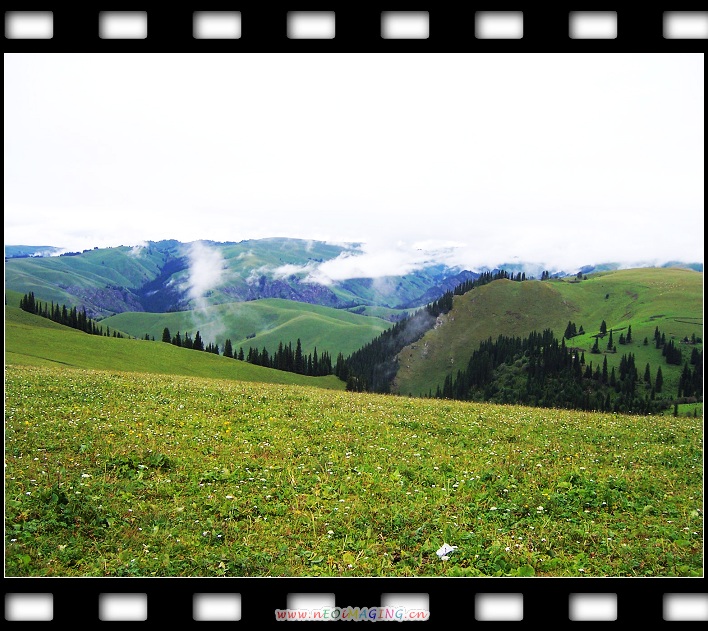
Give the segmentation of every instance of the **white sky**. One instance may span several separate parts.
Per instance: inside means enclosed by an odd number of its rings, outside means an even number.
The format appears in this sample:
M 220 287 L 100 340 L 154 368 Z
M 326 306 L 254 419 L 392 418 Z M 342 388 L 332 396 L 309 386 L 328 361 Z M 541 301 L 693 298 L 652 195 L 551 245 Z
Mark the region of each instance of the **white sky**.
M 74 250 L 170 239 L 231 241 L 276 236 L 366 243 L 374 268 L 388 271 L 438 256 L 471 269 L 523 260 L 565 269 L 604 262 L 703 261 L 704 161 L 704 54 L 57 54 L 6 53 L 4 67 L 5 244 L 52 245 Z

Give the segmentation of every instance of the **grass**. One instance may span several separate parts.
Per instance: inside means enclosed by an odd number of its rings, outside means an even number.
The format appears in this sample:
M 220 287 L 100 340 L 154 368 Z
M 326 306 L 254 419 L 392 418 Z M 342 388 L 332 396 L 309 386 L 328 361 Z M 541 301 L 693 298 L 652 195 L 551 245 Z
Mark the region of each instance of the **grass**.
M 324 377 L 309 377 L 262 367 L 209 353 L 180 348 L 163 342 L 125 339 L 90 335 L 55 323 L 49 320 L 23 311 L 15 307 L 5 306 L 5 365 L 49 365 L 101 370 L 114 370 L 154 374 L 154 373 L 247 381 L 308 385 L 326 388 L 344 389 L 345 384 L 332 375 Z
M 500 280 L 455 297 L 453 310 L 441 318 L 438 327 L 425 333 L 424 338 L 400 352 L 396 388 L 401 394 L 426 395 L 443 383 L 446 374 L 465 369 L 472 353 L 482 341 L 502 335 L 526 337 L 533 330 L 552 329 L 558 338 L 562 337 L 569 320 L 584 328 L 585 333 L 565 343 L 585 352 L 586 361 L 596 366 L 607 356 L 609 369 L 618 368 L 622 355 L 633 352 L 640 379 L 648 362 L 651 367 L 651 377 L 655 378 L 657 368 L 661 366 L 664 379 L 664 392 L 675 396 L 682 367 L 670 366 L 652 344 L 655 327 L 677 343 L 685 336 L 703 337 L 703 274 L 685 269 L 644 268 L 594 274 L 579 283 L 573 278 L 545 281 L 519 282 Z M 608 338 L 600 340 L 601 356 L 590 353 L 603 319 L 612 331 L 617 353 L 605 353 Z M 618 344 L 620 332 L 625 334 L 631 325 L 633 342 L 627 345 Z M 690 358 L 690 348 L 684 351 L 684 359 Z M 643 345 L 645 336 L 650 344 Z
M 249 346 L 261 350 L 264 346 L 270 354 L 277 351 L 279 342 L 291 343 L 294 350 L 297 339 L 301 339 L 303 352 L 310 355 L 316 347 L 319 354 L 326 350 L 335 362 L 338 352 L 347 356 L 368 343 L 392 324 L 380 318 L 356 314 L 343 310 L 280 299 L 266 299 L 246 302 L 234 302 L 192 311 L 164 313 L 125 312 L 102 320 L 101 324 L 142 339 L 146 333 L 160 341 L 165 326 L 173 336 L 180 330 L 182 336 L 187 331 L 193 336 L 198 329 L 205 343 L 217 343 L 222 351 L 225 340 L 229 337 L 236 352 L 242 346 L 247 354 Z
M 40 366 L 7 365 L 5 379 L 6 519 L 5 576 L 392 576 L 537 576 L 654 577 L 703 576 L 703 419 L 611 415 L 350 393 L 302 386 Z M 444 542 L 459 548 L 444 562 L 435 553 Z

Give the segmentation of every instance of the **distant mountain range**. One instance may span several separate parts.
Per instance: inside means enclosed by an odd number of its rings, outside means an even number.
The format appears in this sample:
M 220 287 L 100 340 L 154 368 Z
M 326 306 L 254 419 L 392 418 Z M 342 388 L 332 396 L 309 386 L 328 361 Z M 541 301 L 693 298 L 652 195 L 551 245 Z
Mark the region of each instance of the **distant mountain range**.
M 81 252 L 67 252 L 55 246 L 5 245 L 5 288 L 23 293 L 31 289 L 38 299 L 84 307 L 90 317 L 99 318 L 125 312 L 169 312 L 203 308 L 207 306 L 269 298 L 278 298 L 342 309 L 355 310 L 359 313 L 374 309 L 388 310 L 380 314 L 395 320 L 396 314 L 428 304 L 463 282 L 475 279 L 490 269 L 469 270 L 451 267 L 432 261 L 404 274 L 371 277 L 351 273 L 345 279 L 340 269 L 347 265 L 354 270 L 363 251 L 360 244 L 339 244 L 288 238 L 273 238 L 231 242 L 198 241 L 189 243 L 171 240 L 144 243 L 139 245 L 92 249 Z M 532 264 L 519 262 L 501 267 L 510 273 L 540 276 L 542 269 Z M 581 274 L 619 269 L 621 264 L 609 263 L 579 268 Z M 702 263 L 676 263 L 664 265 L 703 271 Z M 549 270 L 552 277 L 575 275 L 578 271 Z

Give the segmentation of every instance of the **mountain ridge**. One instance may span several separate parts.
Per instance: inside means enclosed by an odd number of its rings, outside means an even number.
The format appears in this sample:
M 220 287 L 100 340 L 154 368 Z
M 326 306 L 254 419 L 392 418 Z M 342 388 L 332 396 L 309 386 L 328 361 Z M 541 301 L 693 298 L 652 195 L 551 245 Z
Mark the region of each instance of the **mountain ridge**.
M 137 245 L 87 249 L 81 252 L 63 252 L 58 255 L 56 246 L 5 246 L 6 289 L 24 292 L 30 286 L 38 299 L 75 305 L 85 308 L 89 317 L 100 318 L 128 311 L 167 313 L 232 302 L 243 302 L 267 298 L 277 298 L 341 309 L 380 307 L 397 310 L 417 308 L 436 300 L 462 282 L 475 279 L 483 272 L 501 269 L 517 274 L 540 274 L 541 265 L 518 262 L 502 266 L 472 270 L 440 263 L 432 258 L 411 264 L 396 274 L 368 275 L 357 267 L 366 256 L 361 243 L 336 244 L 323 241 L 274 237 L 223 242 L 207 241 L 182 242 L 172 239 L 145 242 Z M 578 271 L 548 270 L 549 275 L 556 278 L 621 268 L 619 262 L 580 267 Z M 702 272 L 702 263 L 671 262 L 671 266 L 678 266 Z

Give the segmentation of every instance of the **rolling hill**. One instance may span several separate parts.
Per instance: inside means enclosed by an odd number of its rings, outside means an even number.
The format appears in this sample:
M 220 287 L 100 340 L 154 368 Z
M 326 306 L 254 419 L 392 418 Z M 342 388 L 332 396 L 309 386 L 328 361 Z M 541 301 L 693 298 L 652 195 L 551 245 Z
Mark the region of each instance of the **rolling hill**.
M 401 394 L 426 395 L 443 383 L 445 376 L 464 369 L 472 353 L 482 341 L 502 335 L 524 337 L 533 332 L 550 328 L 561 339 L 569 322 L 583 328 L 585 333 L 565 342 L 584 353 L 588 362 L 607 356 L 609 367 L 618 366 L 623 353 L 635 353 L 637 367 L 643 370 L 646 363 L 662 366 L 667 390 L 675 391 L 681 367 L 667 366 L 652 342 L 656 328 L 678 342 L 693 335 L 703 339 L 703 274 L 685 269 L 657 268 L 641 268 L 591 274 L 584 281 L 571 277 L 541 281 L 524 281 L 498 280 L 454 298 L 452 311 L 437 318 L 436 326 L 415 343 L 408 346 L 398 355 L 398 369 L 393 386 L 394 391 Z M 601 340 L 602 356 L 591 355 L 590 352 L 603 319 L 613 332 L 617 353 L 605 353 L 607 339 Z M 620 334 L 632 326 L 632 343 L 624 346 L 617 343 Z
M 5 365 L 62 366 L 90 370 L 113 371 L 170 375 L 179 375 L 267 383 L 305 385 L 338 390 L 344 390 L 344 383 L 333 376 L 319 377 L 310 377 L 258 366 L 210 353 L 180 348 L 166 343 L 91 335 L 57 324 L 50 320 L 23 311 L 17 307 L 5 306 Z
M 236 302 L 206 307 L 200 310 L 166 313 L 153 313 L 135 312 L 123 313 L 103 319 L 100 323 L 142 339 L 146 333 L 157 340 L 161 339 L 165 326 L 172 334 L 189 332 L 193 336 L 198 329 L 205 342 L 211 341 L 223 349 L 225 339 L 231 339 L 234 348 L 243 347 L 246 351 L 250 346 L 259 350 L 265 347 L 270 354 L 277 350 L 279 342 L 294 344 L 300 338 L 304 353 L 311 353 L 315 347 L 319 352 L 326 351 L 335 358 L 339 352 L 348 355 L 367 343 L 392 324 L 381 318 L 351 313 L 347 311 L 281 299 L 264 299 L 247 302 Z

